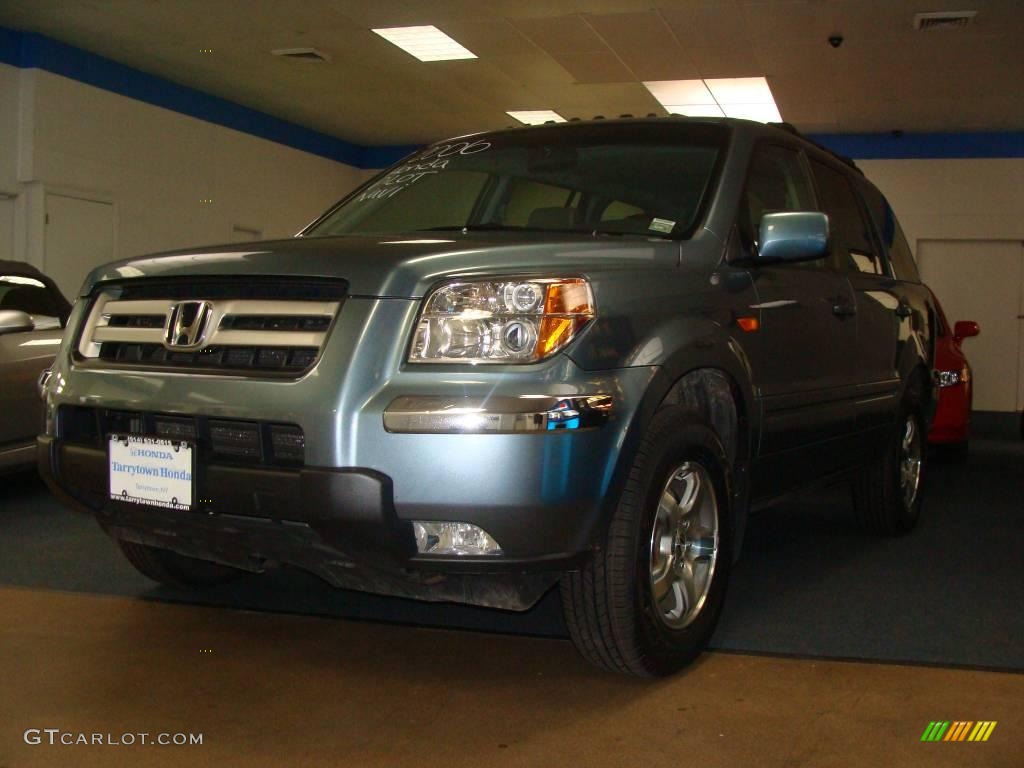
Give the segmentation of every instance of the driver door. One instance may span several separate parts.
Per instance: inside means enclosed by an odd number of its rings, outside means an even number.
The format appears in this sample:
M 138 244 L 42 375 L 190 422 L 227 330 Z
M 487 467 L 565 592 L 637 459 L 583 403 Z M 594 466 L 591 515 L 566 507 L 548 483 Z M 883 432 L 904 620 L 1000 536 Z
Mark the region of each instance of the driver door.
M 738 221 L 744 244 L 756 293 L 760 320 L 760 331 L 750 335 L 749 353 L 762 410 L 762 427 L 754 486 L 756 496 L 767 499 L 837 471 L 844 466 L 848 442 L 854 429 L 857 334 L 854 294 L 847 278 L 826 259 L 791 264 L 757 264 L 756 241 L 761 215 L 772 212 L 818 210 L 812 184 L 801 151 L 784 145 L 764 144 L 754 150 Z

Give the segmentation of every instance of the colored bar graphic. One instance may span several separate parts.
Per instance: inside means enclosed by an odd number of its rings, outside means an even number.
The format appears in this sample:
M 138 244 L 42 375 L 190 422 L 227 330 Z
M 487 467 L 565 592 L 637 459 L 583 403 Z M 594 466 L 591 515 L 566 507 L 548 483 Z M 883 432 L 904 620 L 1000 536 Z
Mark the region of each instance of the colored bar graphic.
M 979 742 L 988 740 L 998 721 L 935 721 L 930 721 L 926 727 L 921 737 L 921 742 L 961 742 L 966 741 Z
M 924 733 L 921 738 L 921 741 L 939 741 L 945 733 L 949 726 L 949 721 L 932 721 L 927 726 Z

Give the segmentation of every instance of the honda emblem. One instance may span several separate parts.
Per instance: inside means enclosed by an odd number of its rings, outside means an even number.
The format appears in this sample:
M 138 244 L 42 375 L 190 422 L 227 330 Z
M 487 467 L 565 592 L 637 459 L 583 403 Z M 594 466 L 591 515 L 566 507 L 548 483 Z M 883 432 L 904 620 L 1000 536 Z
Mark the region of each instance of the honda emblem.
M 202 347 L 206 340 L 206 334 L 212 311 L 212 304 L 207 301 L 183 301 L 174 304 L 168 312 L 164 336 L 164 344 L 168 349 L 183 350 L 194 350 Z

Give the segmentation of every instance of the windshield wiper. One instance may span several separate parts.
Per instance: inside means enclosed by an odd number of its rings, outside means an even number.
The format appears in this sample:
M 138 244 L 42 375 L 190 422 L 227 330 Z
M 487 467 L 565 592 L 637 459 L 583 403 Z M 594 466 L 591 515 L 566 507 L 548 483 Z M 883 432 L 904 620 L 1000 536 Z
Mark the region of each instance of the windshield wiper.
M 537 227 L 492 223 L 482 224 L 447 225 L 414 230 L 418 232 L 432 232 L 455 231 L 464 232 L 509 231 L 576 234 L 595 237 L 600 236 L 631 237 L 672 239 L 671 235 L 658 232 L 643 232 L 596 229 L 580 229 Z
M 543 231 L 538 228 L 531 228 L 515 225 L 511 225 L 494 223 L 484 224 L 448 225 L 415 230 L 420 232 L 435 231 L 461 231 L 465 232 L 478 231 L 523 231 L 532 229 L 538 231 Z

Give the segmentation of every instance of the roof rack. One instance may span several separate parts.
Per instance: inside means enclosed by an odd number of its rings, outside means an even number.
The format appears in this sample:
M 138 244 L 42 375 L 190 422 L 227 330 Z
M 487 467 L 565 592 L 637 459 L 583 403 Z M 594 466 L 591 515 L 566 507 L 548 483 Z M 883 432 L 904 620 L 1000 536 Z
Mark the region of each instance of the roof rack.
M 863 171 L 855 163 L 851 158 L 840 154 L 801 133 L 796 127 L 787 122 L 772 122 L 766 124 L 779 128 L 797 136 L 855 170 L 863 176 Z

